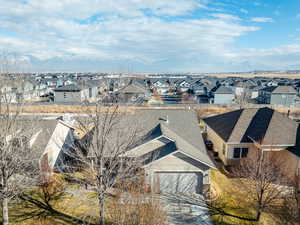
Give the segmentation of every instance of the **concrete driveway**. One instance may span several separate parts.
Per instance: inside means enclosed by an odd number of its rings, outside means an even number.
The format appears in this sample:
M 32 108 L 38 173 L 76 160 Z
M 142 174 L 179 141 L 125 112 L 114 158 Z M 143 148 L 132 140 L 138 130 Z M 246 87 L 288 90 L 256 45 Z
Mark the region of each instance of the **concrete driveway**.
M 171 203 L 166 200 L 165 201 L 165 209 L 168 215 L 169 223 L 171 225 L 213 225 L 209 214 L 205 208 L 199 206 L 195 206 L 187 204 L 175 203 Z

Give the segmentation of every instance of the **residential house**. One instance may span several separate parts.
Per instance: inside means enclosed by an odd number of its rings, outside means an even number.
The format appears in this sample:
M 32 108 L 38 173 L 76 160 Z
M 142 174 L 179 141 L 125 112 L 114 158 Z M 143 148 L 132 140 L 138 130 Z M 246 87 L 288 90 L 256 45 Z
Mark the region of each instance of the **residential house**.
M 219 86 L 214 93 L 214 104 L 232 104 L 234 99 L 234 93 L 230 88 L 223 86 Z
M 190 88 L 191 87 L 191 83 L 190 81 L 186 79 L 181 79 L 183 80 L 177 80 L 175 83 L 177 91 L 183 93 L 183 92 L 187 92 Z
M 203 187 L 209 183 L 209 169 L 216 167 L 208 155 L 204 143 L 198 124 L 198 120 L 196 115 L 193 111 L 175 110 L 139 110 L 133 115 L 135 119 L 143 121 L 143 125 L 145 134 L 143 142 L 128 152 L 129 156 L 146 158 L 143 168 L 145 169 L 147 183 L 156 191 L 161 192 L 165 191 L 170 192 L 179 192 L 202 193 Z
M 148 90 L 137 83 L 130 81 L 130 83 L 126 86 L 117 91 L 118 100 L 119 102 L 128 103 L 143 103 L 148 100 L 151 94 L 150 93 Z
M 293 86 L 269 86 L 271 87 L 266 87 L 259 90 L 259 94 L 258 99 L 260 103 L 267 104 L 277 105 L 286 106 L 290 106 L 297 105 L 298 103 L 298 93 Z
M 250 88 L 249 93 L 250 91 L 250 98 L 253 99 L 257 99 L 259 96 L 259 90 L 263 88 L 258 86 L 257 86 L 253 86 L 255 87 Z
M 277 112 L 272 109 L 266 107 L 264 108 L 256 109 L 252 108 L 246 109 L 242 109 L 210 117 L 203 120 L 205 124 L 207 139 L 213 142 L 213 149 L 218 155 L 218 156 L 226 166 L 230 166 L 238 164 L 241 158 L 247 157 L 249 152 L 258 151 L 262 151 L 267 154 L 273 154 L 277 157 L 284 159 L 286 165 L 282 165 L 282 169 L 286 172 L 288 176 L 293 176 L 300 173 L 300 133 L 300 127 L 298 123 L 290 118 L 286 115 Z
M 78 129 L 78 123 L 71 116 L 66 114 L 56 119 L 51 118 L 49 119 L 38 121 L 41 128 L 40 132 L 37 134 L 36 138 L 40 149 L 43 149 L 40 159 L 40 168 L 42 173 L 50 175 L 54 172 L 60 173 L 74 171 L 72 170 L 77 169 L 75 157 L 74 157 L 77 151 L 82 150 L 77 146 L 78 141 L 84 141 L 84 136 L 80 135 L 80 129 Z
M 258 93 L 258 99 L 259 103 L 266 104 L 270 104 L 271 99 L 271 95 L 274 89 L 275 91 L 276 87 L 277 86 L 269 86 L 271 87 L 266 87 L 259 90 Z
M 234 86 L 235 91 L 235 95 L 238 96 L 246 95 L 250 92 L 248 91 L 255 85 L 249 80 L 245 80 L 247 81 L 241 81 L 237 82 Z
M 171 84 L 169 80 L 167 79 L 159 79 L 157 80 L 152 82 L 152 89 L 154 89 L 157 93 L 161 94 L 165 94 L 169 92 L 171 88 Z
M 298 92 L 291 86 L 278 86 L 272 91 L 270 99 L 270 104 L 276 105 L 289 106 L 294 105 L 297 103 L 296 101 L 298 97 Z
M 209 172 L 210 168 L 215 168 L 214 163 L 207 153 L 205 145 L 198 124 L 198 120 L 195 112 L 182 110 L 137 110 L 132 113 L 127 115 L 123 122 L 125 127 L 128 124 L 136 124 L 141 132 L 140 142 L 134 146 L 126 153 L 126 157 L 135 157 L 143 160 L 142 167 L 145 172 L 145 181 L 155 192 L 177 192 L 202 193 L 204 187 L 210 183 L 209 176 Z M 94 155 L 88 155 L 92 159 Z M 108 140 L 113 142 L 115 140 Z
M 82 102 L 86 101 L 93 102 L 97 100 L 98 98 L 98 90 L 97 86 L 87 85 L 88 84 L 84 85 L 69 85 L 61 87 L 54 89 L 54 102 L 59 103 L 67 103 Z

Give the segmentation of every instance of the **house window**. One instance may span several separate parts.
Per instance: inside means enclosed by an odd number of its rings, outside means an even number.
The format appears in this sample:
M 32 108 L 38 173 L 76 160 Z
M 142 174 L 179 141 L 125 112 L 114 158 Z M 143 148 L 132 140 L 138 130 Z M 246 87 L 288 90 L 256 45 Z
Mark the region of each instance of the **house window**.
M 233 158 L 240 158 L 241 150 L 241 148 L 234 148 L 234 151 Z
M 226 146 L 223 142 L 223 150 L 222 148 L 223 152 L 223 155 L 227 154 L 226 153 Z
M 92 88 L 89 88 L 89 98 L 92 98 Z
M 243 158 L 247 157 L 248 153 L 248 148 L 234 148 L 233 158 Z
M 247 157 L 248 153 L 248 148 L 242 148 L 241 157 L 243 158 Z

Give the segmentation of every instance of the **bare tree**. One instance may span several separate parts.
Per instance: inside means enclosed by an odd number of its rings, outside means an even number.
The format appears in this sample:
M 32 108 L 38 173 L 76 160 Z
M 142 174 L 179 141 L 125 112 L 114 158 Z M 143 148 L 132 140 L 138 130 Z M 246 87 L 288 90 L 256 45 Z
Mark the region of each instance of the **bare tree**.
M 271 213 L 280 206 L 286 194 L 289 193 L 290 198 L 292 192 L 288 191 L 288 181 L 282 171 L 281 165 L 283 165 L 280 159 L 274 157 L 268 152 L 263 152 L 260 148 L 250 154 L 245 158 L 241 159 L 239 164 L 231 169 L 233 178 L 232 179 L 235 186 L 234 190 L 230 190 L 230 187 L 227 187 L 228 193 L 216 191 L 211 188 L 204 191 L 201 195 L 193 194 L 185 191 L 176 193 L 163 193 L 163 195 L 168 201 L 201 207 L 203 210 L 207 210 L 211 216 L 215 216 L 222 221 L 226 218 L 230 218 L 238 221 L 259 222 L 261 219 L 261 214 L 264 212 L 269 212 Z M 255 215 L 249 214 L 249 206 L 255 210 Z M 188 186 L 192 181 L 184 183 Z M 293 203 L 294 207 L 297 202 L 296 199 Z M 231 196 L 229 202 L 227 196 Z M 299 193 L 295 191 L 292 193 Z
M 35 133 L 36 133 L 33 121 L 27 120 L 21 117 L 22 107 L 20 104 L 16 104 L 12 105 L 13 93 L 9 87 L 13 84 L 20 85 L 20 81 L 16 75 L 12 78 L 5 76 L 2 74 L 0 82 L 1 83 L 0 92 L 0 172 L 0 199 L 2 203 L 2 210 L 3 224 L 9 224 L 8 207 L 8 201 L 17 195 L 30 185 L 34 182 L 33 177 L 36 177 L 38 165 L 37 161 L 38 157 L 35 157 L 35 148 L 32 144 L 32 139 Z
M 245 158 L 241 160 L 239 165 L 233 169 L 233 174 L 237 176 L 240 185 L 239 189 L 246 193 L 247 193 L 249 201 L 253 203 L 253 206 L 256 212 L 255 220 L 260 222 L 261 215 L 263 212 L 267 212 L 278 205 L 282 199 L 284 191 L 286 190 L 288 181 L 282 171 L 284 165 L 279 158 L 274 156 L 271 152 L 266 152 L 261 149 L 256 149 L 258 150 L 252 152 Z
M 136 179 L 134 183 L 125 183 L 123 187 L 127 192 L 122 191 L 121 189 L 117 191 L 116 196 L 108 207 L 109 213 L 109 220 L 115 225 L 134 225 L 132 224 L 141 225 L 167 225 L 167 217 L 163 206 L 161 203 L 159 198 L 153 194 L 145 192 L 144 178 L 141 174 L 140 179 Z
M 273 211 L 273 215 L 274 213 L 275 220 L 279 220 L 280 224 L 291 225 L 299 225 L 300 223 L 300 178 L 297 174 L 291 182 L 291 186 L 284 192 L 284 197 L 282 203 L 279 207 L 274 210 Z
M 134 178 L 141 164 L 134 158 L 126 157 L 125 153 L 135 145 L 139 139 L 139 130 L 136 124 L 132 124 L 133 121 L 128 120 L 128 115 L 118 106 L 104 106 L 97 103 L 95 107 L 87 106 L 83 106 L 83 111 L 87 116 L 78 119 L 78 129 L 80 134 L 85 134 L 81 141 L 77 144 L 76 148 L 81 150 L 71 155 L 75 160 L 77 167 L 79 164 L 85 175 L 85 186 L 91 186 L 96 190 L 99 207 L 99 224 L 104 225 L 105 223 L 105 201 L 108 194 L 112 192 L 113 188 L 119 187 L 122 183 Z

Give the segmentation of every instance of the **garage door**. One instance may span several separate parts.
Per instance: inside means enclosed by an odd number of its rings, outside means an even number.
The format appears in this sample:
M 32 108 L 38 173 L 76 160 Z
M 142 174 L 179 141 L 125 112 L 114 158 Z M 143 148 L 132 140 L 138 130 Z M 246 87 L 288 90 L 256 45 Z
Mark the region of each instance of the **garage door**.
M 202 173 L 190 172 L 191 173 L 185 172 L 158 172 L 157 174 L 159 183 L 160 191 L 160 192 L 171 193 L 196 193 L 198 194 L 202 193 L 203 176 Z

